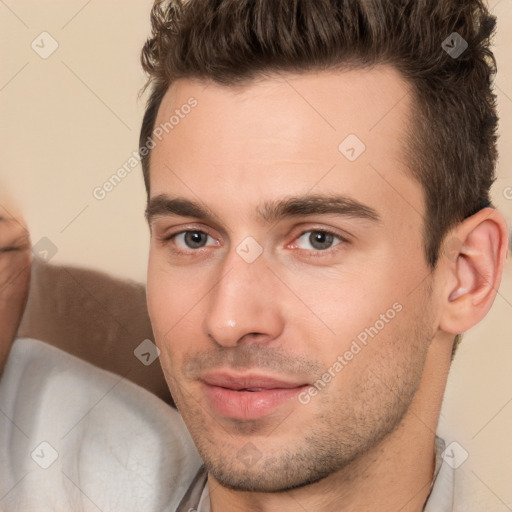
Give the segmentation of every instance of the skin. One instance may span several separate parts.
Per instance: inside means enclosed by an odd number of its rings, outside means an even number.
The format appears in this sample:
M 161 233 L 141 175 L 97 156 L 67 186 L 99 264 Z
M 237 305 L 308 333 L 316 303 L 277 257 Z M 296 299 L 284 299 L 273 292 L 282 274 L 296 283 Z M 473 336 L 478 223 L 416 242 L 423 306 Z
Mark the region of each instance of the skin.
M 27 300 L 30 281 L 31 256 L 29 235 L 25 225 L 19 216 L 11 212 L 15 211 L 4 202 L 0 207 L 0 337 L 0 375 L 3 370 L 11 347 L 16 335 Z
M 372 69 L 271 76 L 238 89 L 180 79 L 169 88 L 160 108 L 156 125 L 164 122 L 193 95 L 199 104 L 155 146 L 151 155 L 151 199 L 164 194 L 201 203 L 215 218 L 173 215 L 150 208 L 151 241 L 147 285 L 148 307 L 167 383 L 208 470 L 212 511 L 354 511 L 359 510 L 420 511 L 427 499 L 433 474 L 435 433 L 448 372 L 454 335 L 475 325 L 491 307 L 501 277 L 507 244 L 507 227 L 500 213 L 488 208 L 459 224 L 447 237 L 439 263 L 433 273 L 425 260 L 421 233 L 425 204 L 421 187 L 409 174 L 402 141 L 413 106 L 408 84 L 391 67 L 381 66 Z M 257 372 L 287 380 L 314 384 L 351 345 L 352 341 L 397 303 L 402 308 L 307 405 L 291 399 L 271 413 L 256 420 L 226 418 L 212 408 L 198 379 L 207 371 Z M 255 213 L 265 202 L 311 194 L 337 193 L 370 207 L 378 214 L 378 221 L 353 216 L 317 213 L 262 222 Z M 352 132 L 363 141 L 367 149 L 352 163 L 338 149 L 339 143 Z M 250 264 L 237 253 L 237 246 L 248 236 L 253 237 L 264 252 Z M 339 235 L 320 248 L 314 236 L 326 229 Z M 248 448 L 259 455 L 249 463 L 240 456 Z M 186 239 L 183 231 L 206 233 Z

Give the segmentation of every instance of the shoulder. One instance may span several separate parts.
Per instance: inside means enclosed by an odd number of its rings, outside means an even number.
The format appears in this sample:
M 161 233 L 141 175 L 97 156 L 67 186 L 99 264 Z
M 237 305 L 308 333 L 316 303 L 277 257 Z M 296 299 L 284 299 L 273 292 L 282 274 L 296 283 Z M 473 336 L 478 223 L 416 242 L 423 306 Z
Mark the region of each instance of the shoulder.
M 161 510 L 173 503 L 178 503 L 200 466 L 201 461 L 179 413 L 154 395 L 124 378 L 100 369 L 43 342 L 26 338 L 15 341 L 0 383 L 0 470 L 0 474 L 10 476 L 0 482 L 1 510 L 62 510 L 93 504 L 100 509 L 135 510 Z

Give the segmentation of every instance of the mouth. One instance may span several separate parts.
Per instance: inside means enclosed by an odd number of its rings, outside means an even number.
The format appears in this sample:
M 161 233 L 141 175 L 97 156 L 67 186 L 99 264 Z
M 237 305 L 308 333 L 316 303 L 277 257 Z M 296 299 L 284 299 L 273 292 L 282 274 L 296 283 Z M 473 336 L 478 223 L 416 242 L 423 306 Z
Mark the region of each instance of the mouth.
M 257 375 L 245 375 L 239 376 L 226 373 L 213 373 L 204 376 L 201 380 L 204 393 L 210 407 L 217 414 L 229 418 L 247 420 L 253 420 L 261 418 L 283 407 L 309 385 L 308 383 L 293 381 L 286 381 L 269 376 Z

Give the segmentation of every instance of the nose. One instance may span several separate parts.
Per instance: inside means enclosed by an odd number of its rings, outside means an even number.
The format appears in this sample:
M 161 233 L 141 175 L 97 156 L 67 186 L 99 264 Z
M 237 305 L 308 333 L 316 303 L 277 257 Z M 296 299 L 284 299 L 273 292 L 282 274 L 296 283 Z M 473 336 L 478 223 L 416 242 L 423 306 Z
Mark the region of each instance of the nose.
M 208 295 L 207 312 L 204 318 L 203 328 L 207 336 L 220 346 L 231 347 L 244 343 L 268 343 L 279 336 L 282 331 L 284 324 L 278 298 L 279 282 L 266 265 L 264 254 L 251 263 L 247 262 L 233 249 L 224 261 L 221 273 L 218 280 Z

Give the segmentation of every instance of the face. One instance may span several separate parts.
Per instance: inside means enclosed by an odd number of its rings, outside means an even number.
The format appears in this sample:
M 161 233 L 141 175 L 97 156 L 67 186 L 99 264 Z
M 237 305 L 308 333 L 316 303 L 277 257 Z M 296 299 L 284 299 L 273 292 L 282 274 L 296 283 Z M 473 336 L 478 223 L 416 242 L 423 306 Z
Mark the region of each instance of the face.
M 178 81 L 169 89 L 160 108 L 155 127 L 167 122 L 178 109 L 179 120 L 158 139 L 151 155 L 149 220 L 152 232 L 147 285 L 148 307 L 164 372 L 177 406 L 211 475 L 227 488 L 257 491 L 283 490 L 316 482 L 359 459 L 392 432 L 406 414 L 420 381 L 426 353 L 434 331 L 434 316 L 422 236 L 424 201 L 421 186 L 408 175 L 403 139 L 412 106 L 407 85 L 392 68 L 384 68 L 276 76 L 238 90 L 189 80 Z

